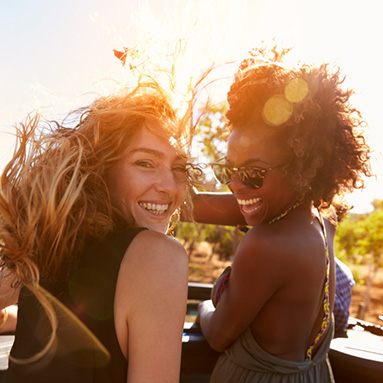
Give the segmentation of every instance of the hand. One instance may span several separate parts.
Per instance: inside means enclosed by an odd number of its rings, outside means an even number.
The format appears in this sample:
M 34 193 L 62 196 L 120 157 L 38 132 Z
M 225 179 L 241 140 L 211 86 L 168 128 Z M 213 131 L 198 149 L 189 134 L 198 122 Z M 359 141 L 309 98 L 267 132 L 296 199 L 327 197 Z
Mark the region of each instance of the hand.
M 215 308 L 212 302 L 212 300 L 206 300 L 199 303 L 198 308 L 198 310 L 199 314 L 203 312 L 203 313 L 213 311 L 215 311 Z
M 4 318 L 4 322 L 0 327 L 0 333 L 6 333 L 11 332 L 9 333 L 14 333 L 16 329 L 17 319 L 17 306 L 15 305 L 5 307 L 6 313 Z
M 209 316 L 210 316 L 213 311 L 214 313 L 215 308 L 211 300 L 207 300 L 200 303 L 199 302 L 198 309 L 198 313 L 196 318 L 195 321 L 196 324 L 201 324 L 201 320 L 203 320 Z

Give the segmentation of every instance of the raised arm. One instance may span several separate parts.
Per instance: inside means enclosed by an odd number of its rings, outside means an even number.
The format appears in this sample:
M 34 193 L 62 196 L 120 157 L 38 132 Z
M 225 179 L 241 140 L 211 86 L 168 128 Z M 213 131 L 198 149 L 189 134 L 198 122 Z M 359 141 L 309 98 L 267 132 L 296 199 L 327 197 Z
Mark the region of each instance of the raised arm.
M 193 198 L 194 209 L 193 212 L 194 220 L 199 223 L 203 223 L 223 225 L 233 226 L 246 224 L 237 204 L 236 200 L 231 193 L 218 193 L 196 192 Z
M 121 349 L 127 353 L 129 362 L 128 375 L 128 383 L 147 383 L 151 382 L 166 383 L 179 383 L 183 325 L 186 311 L 188 270 L 188 259 L 184 248 L 175 240 L 162 234 L 146 230 L 138 235 L 129 247 L 122 263 L 117 285 L 115 304 L 116 321 Z

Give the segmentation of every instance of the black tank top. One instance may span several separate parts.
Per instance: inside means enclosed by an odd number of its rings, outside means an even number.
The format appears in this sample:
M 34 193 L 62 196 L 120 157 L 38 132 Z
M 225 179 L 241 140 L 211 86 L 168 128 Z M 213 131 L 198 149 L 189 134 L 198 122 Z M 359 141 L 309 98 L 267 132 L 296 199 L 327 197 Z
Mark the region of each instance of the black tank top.
M 54 297 L 53 304 L 58 320 L 58 327 L 56 341 L 49 351 L 42 359 L 32 363 L 22 364 L 10 361 L 8 369 L 2 378 L 2 383 L 104 383 L 126 383 L 128 363 L 121 351 L 115 330 L 113 305 L 117 280 L 120 264 L 127 249 L 134 237 L 143 229 L 141 228 L 110 235 L 102 241 L 96 241 L 84 251 L 77 266 L 73 269 L 67 281 L 60 283 L 47 283 L 41 280 L 41 286 Z M 25 288 L 20 291 L 18 318 L 14 344 L 11 351 L 12 358 L 23 359 L 36 355 L 47 343 L 52 332 L 47 316 L 33 294 Z

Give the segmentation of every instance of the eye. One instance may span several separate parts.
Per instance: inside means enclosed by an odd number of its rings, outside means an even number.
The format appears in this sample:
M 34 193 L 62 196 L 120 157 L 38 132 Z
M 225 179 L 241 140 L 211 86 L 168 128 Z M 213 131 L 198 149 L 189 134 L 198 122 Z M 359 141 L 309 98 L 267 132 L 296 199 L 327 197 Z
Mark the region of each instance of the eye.
M 154 163 L 153 165 L 152 161 L 146 160 L 138 160 L 134 162 L 135 165 L 141 167 L 149 169 L 153 169 L 154 167 Z
M 172 167 L 172 171 L 175 173 L 180 174 L 185 174 L 185 176 L 187 172 L 187 168 L 186 165 L 176 165 Z
M 187 167 L 186 164 L 180 164 L 178 165 L 174 165 L 172 168 L 173 171 L 181 172 L 185 172 L 187 171 Z
M 187 165 L 185 164 L 177 164 L 172 167 L 172 171 L 177 179 L 184 181 L 187 179 L 188 175 Z

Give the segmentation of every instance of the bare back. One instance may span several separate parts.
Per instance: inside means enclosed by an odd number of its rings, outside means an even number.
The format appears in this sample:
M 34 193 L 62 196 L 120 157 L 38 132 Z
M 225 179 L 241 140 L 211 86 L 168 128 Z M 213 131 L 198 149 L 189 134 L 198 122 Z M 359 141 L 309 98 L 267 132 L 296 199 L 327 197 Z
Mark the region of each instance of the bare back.
M 288 227 L 285 234 L 280 238 L 281 246 L 284 250 L 277 254 L 270 267 L 279 270 L 283 275 L 280 286 L 265 304 L 251 325 L 251 329 L 254 337 L 263 349 L 282 358 L 296 361 L 303 360 L 307 349 L 313 342 L 320 330 L 324 315 L 324 288 L 326 268 L 326 252 L 322 229 L 318 221 L 314 220 L 311 225 L 302 225 L 298 230 Z M 330 265 L 330 307 L 333 306 L 335 287 L 333 282 L 335 267 L 334 269 L 333 233 L 326 233 L 328 245 Z M 284 227 L 290 223 L 286 221 Z M 256 282 L 253 289 L 256 290 Z
M 222 335 L 222 347 L 226 349 L 249 325 L 256 341 L 267 352 L 283 359 L 301 361 L 305 359 L 306 352 L 320 330 L 324 314 L 323 306 L 326 269 L 326 243 L 320 222 L 307 210 L 300 210 L 291 213 L 285 219 L 270 225 L 260 225 L 250 230 L 242 240 L 235 257 L 229 283 L 222 297 L 222 303 L 215 309 L 220 314 L 214 317 L 217 332 Z M 333 245 L 334 230 L 328 230 L 327 235 L 330 263 L 330 307 L 332 307 L 335 289 Z

